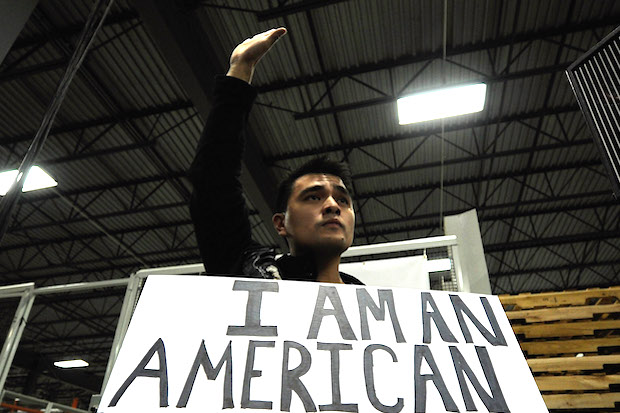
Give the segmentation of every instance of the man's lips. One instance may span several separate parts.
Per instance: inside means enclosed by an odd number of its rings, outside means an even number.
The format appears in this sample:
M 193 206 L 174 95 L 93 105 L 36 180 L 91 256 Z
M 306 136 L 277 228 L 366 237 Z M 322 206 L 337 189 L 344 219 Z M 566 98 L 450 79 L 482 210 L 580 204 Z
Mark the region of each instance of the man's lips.
M 322 226 L 329 226 L 336 225 L 342 228 L 344 228 L 344 226 L 341 221 L 340 221 L 337 219 L 329 219 L 322 224 Z

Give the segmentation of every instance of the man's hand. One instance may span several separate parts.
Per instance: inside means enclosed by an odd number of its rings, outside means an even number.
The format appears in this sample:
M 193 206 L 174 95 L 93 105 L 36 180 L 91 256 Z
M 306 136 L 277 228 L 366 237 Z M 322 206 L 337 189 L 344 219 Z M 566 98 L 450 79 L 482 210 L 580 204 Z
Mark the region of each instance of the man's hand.
M 277 40 L 287 32 L 286 28 L 282 27 L 277 29 L 273 29 L 256 35 L 240 44 L 234 49 L 230 58 L 230 67 L 227 76 L 235 77 L 245 81 L 251 83 L 252 78 L 255 66 L 259 61 L 269 50 Z

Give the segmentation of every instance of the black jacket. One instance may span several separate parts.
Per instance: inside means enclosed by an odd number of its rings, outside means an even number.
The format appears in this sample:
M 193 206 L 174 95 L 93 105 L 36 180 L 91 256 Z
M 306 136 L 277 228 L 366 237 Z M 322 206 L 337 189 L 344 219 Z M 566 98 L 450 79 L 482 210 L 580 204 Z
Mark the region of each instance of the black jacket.
M 276 261 L 274 251 L 254 241 L 251 236 L 251 228 L 240 182 L 241 166 L 244 144 L 242 133 L 245 127 L 252 104 L 257 94 L 256 89 L 244 81 L 232 77 L 218 76 L 215 83 L 213 105 L 197 147 L 196 154 L 189 171 L 189 176 L 194 188 L 190 206 L 190 210 L 201 255 L 207 272 L 211 274 L 226 275 L 241 275 L 260 278 L 275 278 L 314 281 L 317 276 L 311 260 L 285 255 Z M 348 284 L 362 284 L 359 280 L 345 273 L 340 273 L 342 280 Z

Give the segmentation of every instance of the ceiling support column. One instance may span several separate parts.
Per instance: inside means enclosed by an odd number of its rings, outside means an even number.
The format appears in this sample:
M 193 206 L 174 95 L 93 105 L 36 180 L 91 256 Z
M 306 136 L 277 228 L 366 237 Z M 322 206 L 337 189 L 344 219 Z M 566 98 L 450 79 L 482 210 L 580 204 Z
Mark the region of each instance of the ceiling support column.
M 25 25 L 39 0 L 21 0 L 17 1 L 11 0 L 0 0 L 0 64 L 1 64 L 13 45 L 15 41 Z

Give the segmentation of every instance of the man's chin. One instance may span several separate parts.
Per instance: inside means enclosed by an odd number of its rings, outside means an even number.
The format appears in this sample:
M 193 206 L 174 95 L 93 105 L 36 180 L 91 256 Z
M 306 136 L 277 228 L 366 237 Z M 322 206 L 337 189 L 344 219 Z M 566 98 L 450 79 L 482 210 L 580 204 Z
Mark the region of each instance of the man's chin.
M 348 249 L 351 245 L 351 243 L 347 241 L 344 237 L 328 237 L 323 239 L 321 243 L 317 246 L 317 250 L 327 252 L 334 254 L 341 254 Z
M 315 240 L 311 243 L 303 244 L 297 244 L 296 250 L 298 254 L 310 254 L 315 255 L 319 254 L 329 256 L 340 255 L 350 247 L 352 243 L 347 240 L 346 238 L 341 235 L 337 236 L 335 234 L 332 236 L 325 236 Z

